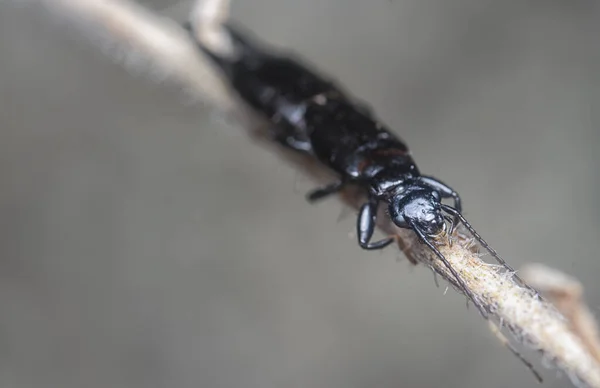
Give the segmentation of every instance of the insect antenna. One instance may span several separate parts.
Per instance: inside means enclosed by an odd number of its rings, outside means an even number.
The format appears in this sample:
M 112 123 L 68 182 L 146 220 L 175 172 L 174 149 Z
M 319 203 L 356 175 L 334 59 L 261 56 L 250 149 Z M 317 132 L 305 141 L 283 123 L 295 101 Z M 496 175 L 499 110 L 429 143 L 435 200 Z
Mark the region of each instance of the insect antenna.
M 513 273 L 514 278 L 517 279 L 520 284 L 528 289 L 537 293 L 538 292 L 528 285 L 517 275 L 515 270 L 488 244 L 476 231 L 471 225 L 459 211 L 450 206 L 445 204 L 441 204 L 441 208 L 445 211 L 457 217 L 460 221 L 469 231 L 475 238 L 492 256 L 493 258 L 507 270 Z
M 451 214 L 461 222 L 484 248 L 489 251 L 496 260 L 509 271 L 512 272 L 514 277 L 519 281 L 521 285 L 537 293 L 538 292 L 524 282 L 521 278 L 517 276 L 515 272 L 498 254 L 475 230 L 460 212 L 448 205 L 442 204 L 442 209 Z M 539 382 L 543 381 L 542 377 L 535 369 L 531 363 L 526 359 L 523 356 L 502 334 L 497 327 L 490 322 L 493 331 L 507 348 L 531 371 Z M 451 222 L 451 231 L 455 225 Z M 447 221 L 448 219 L 444 216 Z
M 489 320 L 489 325 L 491 330 L 496 336 L 501 343 L 529 369 L 539 383 L 543 383 L 543 379 L 541 375 L 535 368 L 532 363 L 525 358 L 509 341 L 502 333 L 496 324 Z
M 419 229 L 416 225 L 410 224 L 411 227 L 420 238 L 436 255 L 442 262 L 456 280 L 457 283 L 462 290 L 465 294 L 473 303 L 477 308 L 482 316 L 487 320 L 488 319 L 488 315 L 481 304 L 477 301 L 472 293 L 466 285 L 463 280 L 452 266 L 445 257 L 427 237 L 424 232 Z

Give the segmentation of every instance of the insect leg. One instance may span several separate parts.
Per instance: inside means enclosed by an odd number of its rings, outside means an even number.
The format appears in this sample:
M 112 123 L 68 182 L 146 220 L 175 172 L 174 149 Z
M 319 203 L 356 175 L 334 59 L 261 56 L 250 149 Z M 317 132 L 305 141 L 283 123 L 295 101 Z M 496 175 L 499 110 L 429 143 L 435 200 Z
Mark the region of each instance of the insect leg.
M 361 207 L 357 222 L 357 233 L 359 245 L 364 249 L 369 250 L 375 250 L 384 248 L 394 241 L 395 237 L 389 237 L 376 242 L 371 243 L 370 241 L 373 235 L 376 223 L 377 210 L 378 206 L 378 199 L 372 198 Z
M 308 193 L 307 198 L 308 202 L 314 202 L 320 199 L 322 199 L 328 196 L 336 193 L 342 190 L 346 182 L 340 180 L 333 183 L 318 189 L 312 191 Z

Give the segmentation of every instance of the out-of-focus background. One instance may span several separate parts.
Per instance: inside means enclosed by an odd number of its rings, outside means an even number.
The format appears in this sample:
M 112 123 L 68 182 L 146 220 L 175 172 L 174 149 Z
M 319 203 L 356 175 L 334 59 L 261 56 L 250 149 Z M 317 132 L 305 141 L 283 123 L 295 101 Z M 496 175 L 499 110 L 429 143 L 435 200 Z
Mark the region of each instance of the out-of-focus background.
M 192 104 L 175 88 L 162 86 L 139 74 L 132 75 L 78 36 L 82 31 L 59 23 L 37 8 L 1 2 L 0 13 L 0 387 L 245 387 L 359 388 L 364 387 L 535 387 L 535 379 L 489 332 L 487 326 L 457 293 L 435 287 L 430 270 L 412 267 L 392 248 L 382 253 L 361 251 L 355 241 L 353 212 L 338 221 L 342 206 L 334 199 L 310 207 L 303 195 L 315 185 L 203 106 Z M 600 135 L 598 115 L 599 80 L 598 7 L 595 1 L 439 0 L 314 0 L 296 1 L 234 1 L 233 16 L 265 41 L 298 51 L 375 108 L 379 115 L 407 141 L 423 171 L 447 181 L 462 194 L 469 219 L 514 267 L 530 261 L 542 262 L 578 277 L 583 282 L 590 307 L 597 314 L 600 301 L 598 238 L 600 234 Z M 569 385 L 568 380 L 542 368 L 547 388 Z M 167 0 L 144 2 L 155 10 L 175 9 Z

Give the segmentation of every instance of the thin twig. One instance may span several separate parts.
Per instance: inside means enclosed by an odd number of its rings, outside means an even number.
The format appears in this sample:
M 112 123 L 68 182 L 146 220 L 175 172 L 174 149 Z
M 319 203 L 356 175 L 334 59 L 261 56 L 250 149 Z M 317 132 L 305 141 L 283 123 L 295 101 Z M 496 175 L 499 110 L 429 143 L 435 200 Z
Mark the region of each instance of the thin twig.
M 14 0 L 16 4 L 41 5 L 61 22 L 65 22 L 70 28 L 75 27 L 88 39 L 115 60 L 134 73 L 140 73 L 151 76 L 155 81 L 168 81 L 175 82 L 201 100 L 221 109 L 229 111 L 235 109 L 236 105 L 221 78 L 208 59 L 198 53 L 197 47 L 180 25 L 171 19 L 156 14 L 134 2 L 117 0 Z
M 104 48 L 112 48 L 112 56 L 137 71 L 147 69 L 149 64 L 154 76 L 177 82 L 215 108 L 227 113 L 236 113 L 243 127 L 247 129 L 254 139 L 263 140 L 264 128 L 230 93 L 211 63 L 198 52 L 184 31 L 172 21 L 154 14 L 137 5 L 126 1 L 110 0 L 29 0 L 28 4 L 40 4 L 74 25 Z M 572 332 L 568 321 L 549 303 L 542 300 L 532 291 L 519 285 L 512 274 L 504 273 L 499 266 L 487 264 L 463 242 L 454 242 L 453 246 L 443 245 L 439 248 L 459 275 L 477 300 L 501 326 L 506 327 L 518 341 L 542 352 L 546 360 L 553 362 L 570 377 L 574 384 L 600 388 L 600 366 L 577 335 Z M 430 250 L 418 242 L 414 233 L 408 230 L 397 230 L 383 217 L 379 217 L 381 230 L 399 235 L 404 252 L 413 259 L 428 266 L 452 283 L 448 270 Z M 220 23 L 227 15 L 228 0 L 220 1 L 223 12 L 213 9 L 213 23 L 207 22 L 206 13 L 202 12 L 207 3 L 198 1 L 193 21 L 206 27 L 201 38 L 213 48 L 226 44 L 220 38 Z M 285 151 L 265 141 L 263 142 L 297 167 L 308 173 L 317 181 L 326 181 L 330 174 L 313 160 Z M 362 203 L 362 194 L 349 190 L 341 194 L 342 201 L 356 208 Z M 219 5 L 219 0 L 211 1 L 212 6 Z M 228 47 L 221 47 L 224 52 Z
M 566 317 L 570 325 L 572 332 L 576 334 L 587 347 L 596 360 L 600 363 L 600 332 L 594 315 L 585 302 L 583 285 L 577 279 L 550 267 L 540 264 L 530 264 L 521 269 L 522 277 L 542 293 L 542 295 L 554 304 L 559 311 Z

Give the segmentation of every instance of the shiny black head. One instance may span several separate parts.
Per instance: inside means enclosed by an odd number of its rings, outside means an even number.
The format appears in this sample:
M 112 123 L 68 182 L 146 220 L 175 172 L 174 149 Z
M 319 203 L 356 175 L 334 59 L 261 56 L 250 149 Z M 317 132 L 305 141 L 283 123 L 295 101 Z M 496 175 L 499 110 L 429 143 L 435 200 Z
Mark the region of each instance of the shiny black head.
M 406 227 L 417 228 L 423 233 L 428 236 L 436 236 L 445 230 L 446 226 L 444 217 L 441 213 L 441 198 L 438 192 L 427 186 L 416 183 L 410 185 L 403 191 L 393 196 L 390 202 L 389 213 L 393 222 L 400 227 Z

